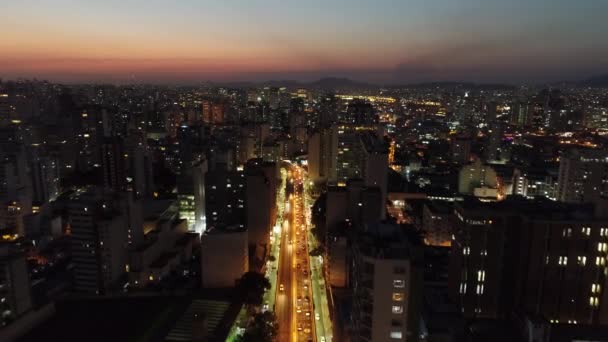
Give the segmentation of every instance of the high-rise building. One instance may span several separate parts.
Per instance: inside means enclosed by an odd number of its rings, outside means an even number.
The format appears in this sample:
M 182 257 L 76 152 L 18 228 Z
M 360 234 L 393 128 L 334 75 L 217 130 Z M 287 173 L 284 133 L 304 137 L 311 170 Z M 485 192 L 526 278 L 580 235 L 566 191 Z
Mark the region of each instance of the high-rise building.
M 316 132 L 311 135 L 308 141 L 308 170 L 310 179 L 316 184 L 325 183 L 323 182 L 335 183 L 337 179 L 336 168 L 337 164 L 338 142 L 338 135 L 337 128 L 334 126 L 327 128 L 321 128 Z
M 496 121 L 497 117 L 497 111 L 498 103 L 494 101 L 490 101 L 490 102 L 486 104 L 486 115 L 485 122 L 487 122 L 491 123 Z
M 359 136 L 361 147 L 362 155 L 361 177 L 364 181 L 366 188 L 376 188 L 380 190 L 381 196 L 380 200 L 381 210 L 381 218 L 384 219 L 386 215 L 385 207 L 387 202 L 388 168 L 388 159 L 389 145 L 385 140 L 368 131 L 369 132 L 362 132 Z
M 103 173 L 104 187 L 109 190 L 117 192 L 126 191 L 127 189 L 127 166 L 129 157 L 125 149 L 123 137 L 116 136 L 111 138 L 106 138 L 101 146 L 101 162 Z
M 424 204 L 422 218 L 422 230 L 424 233 L 424 240 L 426 245 L 435 246 L 451 246 L 451 236 L 452 232 L 450 219 L 451 207 L 439 201 L 430 201 Z
M 238 279 L 249 270 L 248 249 L 248 240 L 246 228 L 234 226 L 209 228 L 201 237 L 201 264 L 202 288 L 217 288 L 234 287 Z
M 32 189 L 33 193 L 32 200 L 41 203 L 56 199 L 60 191 L 60 185 L 59 168 L 58 164 L 53 158 L 41 155 L 40 151 L 32 151 L 32 154 L 30 162 L 30 170 Z
M 276 219 L 276 195 L 278 172 L 276 163 L 269 162 L 265 162 L 260 159 L 252 159 L 245 164 L 246 192 L 246 219 L 250 245 L 256 245 L 262 247 L 268 244 L 270 236 L 270 231 Z
M 367 188 L 363 180 L 350 180 L 347 186 L 331 186 L 327 188 L 326 209 L 326 218 L 325 225 L 327 233 L 327 246 L 328 272 L 330 284 L 335 287 L 344 287 L 348 285 L 347 272 L 347 266 L 349 262 L 346 242 L 349 230 L 380 221 L 386 209 L 382 204 L 382 193 L 378 187 Z
M 129 176 L 131 185 L 130 187 L 136 196 L 149 196 L 153 195 L 155 188 L 152 162 L 153 164 L 153 157 L 151 152 L 144 146 L 136 146 L 129 154 L 130 158 L 129 159 L 130 164 L 129 167 Z
M 358 125 L 372 125 L 378 123 L 378 118 L 376 114 L 373 106 L 369 103 L 362 100 L 355 99 L 350 102 L 346 104 L 346 111 L 341 114 L 340 121 L 344 123 Z
M 188 220 L 188 226 L 190 231 L 201 233 L 206 229 L 205 200 L 205 179 L 208 168 L 208 160 L 204 159 L 187 168 L 183 168 L 177 179 L 177 185 L 179 209 L 179 217 Z
M 545 197 L 556 201 L 557 179 L 557 172 L 554 173 L 549 170 L 544 169 L 522 168 L 516 168 L 513 173 L 513 184 L 512 195 L 518 195 L 530 198 Z
M 560 157 L 560 163 L 558 177 L 557 200 L 562 202 L 577 203 L 591 202 L 596 203 L 608 197 L 608 152 L 604 149 L 575 149 L 564 152 Z
M 127 216 L 120 212 L 115 206 L 118 202 L 94 189 L 90 189 L 86 191 L 79 190 L 70 197 L 68 205 L 68 216 L 71 241 L 72 261 L 74 265 L 74 291 L 95 294 L 106 294 L 116 288 L 126 272 L 128 239 L 128 221 Z
M 382 212 L 385 211 L 385 207 L 382 203 L 382 194 L 379 187 L 367 187 L 361 178 L 357 180 L 350 180 L 346 186 L 330 186 L 327 188 L 326 211 L 326 220 L 325 225 L 328 230 L 334 230 L 344 222 L 350 222 L 354 225 L 361 225 L 378 221 L 383 218 Z
M 337 171 L 337 180 L 338 184 L 345 184 L 350 179 L 360 179 L 364 178 L 365 158 L 365 147 L 360 136 L 366 136 L 371 138 L 364 138 L 365 142 L 377 140 L 379 145 L 382 143 L 381 138 L 372 139 L 371 136 L 377 129 L 372 125 L 363 126 L 351 125 L 337 125 L 338 133 Z M 386 146 L 386 154 L 388 159 L 388 143 Z
M 31 202 L 31 180 L 29 176 L 26 154 L 23 144 L 12 141 L 8 142 L 0 143 L 0 199 L 5 200 L 20 200 L 29 199 Z
M 352 312 L 353 330 L 351 341 L 417 341 L 419 336 L 420 318 L 420 307 L 422 295 L 422 273 L 420 260 L 422 256 L 418 242 L 409 238 L 395 225 L 379 223 L 368 225 L 357 235 L 352 244 L 352 260 L 350 273 L 352 294 L 354 302 Z
M 452 162 L 459 164 L 466 164 L 470 162 L 471 156 L 471 148 L 472 142 L 470 138 L 465 136 L 458 136 L 451 139 L 450 149 L 451 151 L 451 158 Z
M 244 171 L 231 171 L 223 169 L 217 169 L 207 173 L 205 179 L 206 223 L 209 228 L 224 226 L 235 226 L 245 228 L 246 220 L 246 210 L 245 206 L 246 194 L 246 180 Z
M 225 103 L 217 101 L 207 100 L 202 101 L 202 112 L 203 122 L 207 124 L 220 124 L 224 123 L 225 111 L 227 107 Z
M 24 219 L 27 214 L 31 213 L 31 201 L 20 201 L 15 200 L 11 201 L 5 202 L 0 205 L 0 233 L 8 235 L 13 235 L 26 236 L 26 229 Z
M 502 122 L 496 121 L 490 122 L 488 133 L 488 143 L 484 151 L 485 159 L 488 161 L 496 161 L 502 158 L 501 154 L 502 150 L 502 143 L 504 132 L 504 126 Z
M 10 108 L 9 95 L 6 93 L 0 92 L 0 125 L 4 126 L 9 124 L 10 120 L 11 111 Z
M 454 233 L 449 271 L 449 292 L 451 297 L 459 306 L 466 317 L 495 318 L 506 318 L 515 311 L 528 312 L 533 315 L 541 315 L 551 322 L 576 324 L 606 324 L 608 317 L 608 302 L 604 295 L 608 280 L 604 270 L 608 264 L 608 220 L 598 218 L 593 206 L 560 203 L 547 200 L 527 200 L 520 198 L 512 198 L 501 202 L 487 203 L 476 201 L 465 201 L 456 205 L 453 217 Z
M 462 167 L 459 173 L 459 184 L 458 191 L 462 194 L 468 194 L 472 195 L 476 193 L 481 193 L 485 189 L 489 190 L 484 192 L 491 195 L 489 196 L 479 196 L 482 197 L 497 197 L 498 180 L 496 172 L 491 166 L 483 164 L 479 159 L 472 163 Z
M 32 299 L 28 267 L 24 254 L 16 249 L 15 246 L 5 243 L 0 246 L 0 310 L 2 313 L 0 320 L 0 324 L 4 325 L 14 319 L 23 314 L 32 308 Z
M 533 120 L 533 115 L 534 109 L 532 105 L 521 101 L 518 101 L 513 105 L 510 121 L 511 124 L 521 128 L 522 127 L 531 127 Z
M 145 238 L 136 243 L 137 237 L 134 230 L 129 230 L 129 239 L 134 240 L 130 245 L 129 251 L 128 270 L 129 287 L 145 287 L 150 284 L 160 282 L 192 258 L 192 249 L 199 237 L 197 233 L 188 232 L 187 221 L 178 218 L 177 204 L 172 200 L 167 200 L 147 198 L 143 200 L 142 207 L 145 219 L 139 232 L 146 232 Z M 135 214 L 135 210 L 131 210 L 130 214 Z

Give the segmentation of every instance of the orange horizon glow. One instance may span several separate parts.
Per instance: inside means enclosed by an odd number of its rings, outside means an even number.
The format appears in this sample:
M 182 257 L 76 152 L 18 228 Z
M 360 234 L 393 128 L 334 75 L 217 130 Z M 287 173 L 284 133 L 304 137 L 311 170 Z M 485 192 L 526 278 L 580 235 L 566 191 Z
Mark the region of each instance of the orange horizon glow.
M 541 0 L 542 5 L 519 1 L 488 0 L 483 6 L 468 0 L 412 1 L 312 0 L 305 2 L 290 0 L 179 1 L 143 0 L 65 0 L 43 1 L 23 0 L 3 3 L 0 13 L 0 78 L 46 78 L 50 80 L 71 81 L 127 80 L 135 77 L 142 80 L 169 81 L 212 79 L 267 79 L 272 76 L 287 79 L 317 78 L 321 76 L 351 77 L 359 80 L 398 82 L 405 80 L 476 80 L 480 81 L 565 79 L 593 75 L 608 70 L 608 46 L 604 37 L 608 24 L 602 16 L 608 9 L 608 3 L 574 6 L 564 0 Z M 542 9 L 544 16 L 538 17 L 538 9 Z

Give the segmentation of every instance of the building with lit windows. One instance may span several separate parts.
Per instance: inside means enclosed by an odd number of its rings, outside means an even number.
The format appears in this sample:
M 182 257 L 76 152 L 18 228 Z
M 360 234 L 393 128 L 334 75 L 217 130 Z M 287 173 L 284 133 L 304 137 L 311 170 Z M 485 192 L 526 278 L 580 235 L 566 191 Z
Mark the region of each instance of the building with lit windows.
M 0 324 L 4 325 L 20 316 L 32 308 L 32 299 L 29 275 L 25 255 L 12 245 L 8 243 L 4 243 L 0 245 L 0 310 L 2 313 L 0 320 Z
M 129 286 L 134 288 L 145 287 L 150 284 L 161 282 L 181 265 L 189 263 L 192 257 L 193 246 L 199 242 L 199 233 L 189 232 L 186 220 L 178 218 L 178 207 L 173 200 L 162 200 L 146 199 L 143 204 L 143 236 L 140 243 L 134 244 L 129 250 L 129 255 L 127 267 Z
M 560 156 L 560 163 L 558 177 L 557 200 L 562 202 L 579 203 L 591 202 L 596 203 L 602 199 L 608 197 L 608 152 L 604 149 L 576 149 L 567 151 Z
M 377 135 L 373 126 L 363 126 L 341 125 L 337 127 L 338 131 L 337 171 L 336 169 L 337 184 L 343 186 L 351 179 L 363 179 L 367 187 L 377 187 L 381 190 L 383 199 L 382 203 L 386 203 L 386 198 L 387 194 L 386 190 L 388 173 L 388 162 L 389 144 L 384 138 Z
M 451 211 L 451 206 L 443 201 L 429 201 L 424 204 L 422 214 L 422 230 L 424 233 L 425 244 L 432 246 L 451 246 L 451 234 L 452 232 L 450 219 Z
M 553 323 L 588 324 L 606 324 L 608 320 L 608 304 L 604 292 L 608 283 L 607 271 L 608 243 L 608 220 L 600 218 L 591 205 L 564 204 L 547 200 L 528 200 L 521 198 L 509 198 L 505 201 L 491 203 L 468 200 L 456 204 L 452 217 L 454 228 L 449 270 L 449 295 L 459 306 L 465 318 L 508 318 L 511 313 L 518 311 L 542 316 Z
M 249 239 L 249 244 L 264 247 L 268 245 L 270 236 L 270 231 L 276 219 L 276 195 L 279 175 L 276 163 L 269 162 L 265 162 L 261 159 L 252 159 L 247 162 L 244 169 L 246 182 L 246 197 L 245 201 L 246 209 L 246 223 Z
M 472 139 L 466 136 L 455 136 L 450 141 L 450 146 L 451 158 L 452 162 L 459 164 L 466 164 L 470 162 L 471 156 Z
M 327 182 L 335 183 L 337 179 L 337 171 L 338 135 L 336 126 L 327 128 L 321 128 L 310 136 L 308 142 L 308 170 L 310 179 L 316 184 Z
M 496 198 L 498 194 L 498 177 L 496 171 L 491 166 L 483 164 L 478 158 L 476 161 L 470 164 L 463 166 L 459 172 L 458 181 L 458 191 L 462 194 L 476 195 L 478 197 Z
M 5 125 L 6 125 L 10 122 L 11 108 L 9 100 L 9 95 L 6 93 L 0 93 L 0 125 L 4 126 Z
M 362 178 L 362 166 L 361 164 L 363 151 L 359 137 L 358 132 L 373 129 L 372 127 L 368 127 L 366 126 L 360 127 L 352 125 L 337 125 L 338 135 L 337 160 L 337 164 L 336 176 L 338 184 L 344 184 L 350 179 L 355 179 Z
M 557 172 L 552 172 L 555 170 L 548 170 L 544 168 L 532 169 L 534 168 L 516 168 L 513 173 L 513 187 L 512 191 L 513 195 L 520 195 L 528 198 L 545 197 L 554 200 L 556 199 L 557 179 L 558 181 Z
M 202 105 L 202 118 L 204 123 L 211 124 L 222 124 L 224 121 L 227 104 L 220 101 L 203 100 Z
M 352 316 L 353 332 L 351 336 L 351 341 L 418 341 L 420 324 L 420 303 L 422 296 L 422 272 L 419 268 L 419 261 L 422 256 L 419 242 L 406 236 L 399 226 L 381 223 L 367 225 L 354 239 L 352 245 L 352 259 L 350 267 L 350 273 L 353 304 Z
M 125 149 L 123 137 L 112 137 L 110 138 L 105 138 L 101 146 L 101 164 L 103 171 L 103 175 L 104 187 L 109 190 L 118 192 L 127 190 L 127 173 L 128 155 Z
M 200 234 L 206 229 L 205 200 L 205 177 L 208 170 L 208 161 L 205 159 L 194 164 L 188 168 L 184 168 L 178 178 L 177 188 L 178 192 L 179 217 L 188 221 L 189 230 Z
M 119 287 L 121 280 L 126 273 L 128 240 L 128 218 L 115 207 L 116 201 L 96 189 L 79 190 L 72 194 L 67 207 L 68 213 L 69 229 L 71 233 L 71 245 L 74 281 L 74 291 L 92 294 L 106 294 Z
M 378 189 L 381 195 L 380 202 L 381 208 L 380 215 L 383 220 L 387 214 L 385 209 L 387 201 L 388 165 L 388 160 L 389 144 L 385 139 L 377 136 L 373 133 L 368 131 L 359 134 L 362 154 L 361 177 L 364 181 L 365 187 L 372 189 Z
M 220 226 L 238 226 L 244 229 L 246 221 L 246 210 L 245 206 L 246 192 L 246 180 L 244 171 L 232 171 L 224 169 L 217 169 L 208 172 L 205 178 L 206 223 L 209 228 Z

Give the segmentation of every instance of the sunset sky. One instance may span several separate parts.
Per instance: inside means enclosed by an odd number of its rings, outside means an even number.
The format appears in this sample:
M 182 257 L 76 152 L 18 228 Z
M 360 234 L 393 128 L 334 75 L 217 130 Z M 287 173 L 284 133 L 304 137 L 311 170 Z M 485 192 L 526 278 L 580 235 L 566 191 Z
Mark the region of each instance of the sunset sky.
M 303 1 L 275 0 L 174 0 L 104 0 L 19 0 L 0 3 L 0 78 L 33 77 L 65 82 L 161 82 L 184 83 L 208 80 L 217 81 L 284 79 L 309 80 L 327 76 L 335 76 L 380 83 L 456 80 L 490 82 L 530 82 L 579 79 L 608 72 L 608 0 L 503 0 L 470 1 L 466 0 L 307 0 Z

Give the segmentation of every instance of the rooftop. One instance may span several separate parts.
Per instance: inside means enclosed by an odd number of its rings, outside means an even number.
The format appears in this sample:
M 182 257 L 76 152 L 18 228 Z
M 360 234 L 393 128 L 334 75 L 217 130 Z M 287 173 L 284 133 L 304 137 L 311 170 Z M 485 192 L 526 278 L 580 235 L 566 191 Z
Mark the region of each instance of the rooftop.
M 367 224 L 362 231 L 356 237 L 356 244 L 359 251 L 364 255 L 375 258 L 382 259 L 408 259 L 412 254 L 412 247 L 419 242 L 417 238 L 406 233 L 403 227 L 398 225 L 381 222 L 376 223 Z
M 594 218 L 594 207 L 590 204 L 575 204 L 552 201 L 545 198 L 528 199 L 520 196 L 509 196 L 505 200 L 496 202 L 482 202 L 475 198 L 471 197 L 465 197 L 464 201 L 457 203 L 455 207 L 460 212 L 465 211 L 464 214 L 468 214 L 484 216 L 523 215 L 532 218 L 552 220 L 578 220 L 583 219 L 590 220 Z

